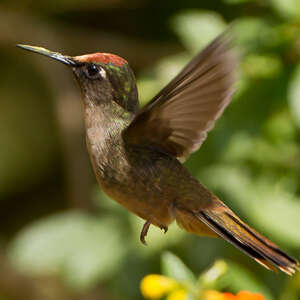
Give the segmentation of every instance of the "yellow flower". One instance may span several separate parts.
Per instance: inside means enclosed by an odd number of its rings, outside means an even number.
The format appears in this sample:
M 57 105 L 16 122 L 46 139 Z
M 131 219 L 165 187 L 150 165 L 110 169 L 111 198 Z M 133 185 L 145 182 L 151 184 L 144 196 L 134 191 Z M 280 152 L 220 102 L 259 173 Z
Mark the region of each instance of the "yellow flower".
M 207 300 L 226 300 L 225 296 L 224 295 L 224 294 L 214 290 L 208 290 L 204 292 L 204 299 Z
M 179 289 L 174 291 L 169 294 L 166 300 L 186 300 L 187 298 L 187 291 L 184 289 Z
M 159 299 L 164 295 L 177 288 L 178 287 L 178 283 L 174 280 L 164 276 L 155 274 L 150 274 L 142 279 L 140 287 L 142 295 L 146 298 L 156 300 L 154 299 Z

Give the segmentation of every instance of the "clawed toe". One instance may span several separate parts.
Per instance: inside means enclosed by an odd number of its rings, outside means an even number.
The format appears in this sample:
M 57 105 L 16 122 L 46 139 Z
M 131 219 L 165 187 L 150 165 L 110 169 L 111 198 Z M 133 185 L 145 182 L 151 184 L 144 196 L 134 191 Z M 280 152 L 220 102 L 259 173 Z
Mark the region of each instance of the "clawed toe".
M 146 221 L 143 226 L 140 236 L 140 241 L 145 245 L 147 245 L 145 238 L 147 235 L 149 228 L 151 224 L 149 221 Z M 165 234 L 168 230 L 168 226 L 162 226 L 164 225 L 159 226 L 159 227 L 162 231 L 163 229 Z
M 146 221 L 144 225 L 143 226 L 140 236 L 140 241 L 145 245 L 147 245 L 145 238 L 147 235 L 149 228 L 151 224 L 149 221 Z
M 168 226 L 163 226 L 163 225 L 159 227 L 161 228 L 159 229 L 164 230 L 165 235 L 166 234 L 168 230 Z

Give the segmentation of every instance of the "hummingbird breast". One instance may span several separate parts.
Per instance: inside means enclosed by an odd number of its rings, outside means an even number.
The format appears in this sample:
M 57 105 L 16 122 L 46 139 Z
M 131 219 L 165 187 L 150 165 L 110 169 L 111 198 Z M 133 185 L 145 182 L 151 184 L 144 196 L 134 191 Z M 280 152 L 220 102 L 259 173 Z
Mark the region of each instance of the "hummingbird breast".
M 104 192 L 114 200 L 135 214 L 157 226 L 168 226 L 174 219 L 174 206 L 185 201 L 194 201 L 198 202 L 199 192 L 202 188 L 198 181 L 187 171 L 177 159 L 152 146 L 138 145 L 130 145 L 125 142 L 122 136 L 122 132 L 129 124 L 130 120 L 123 122 L 114 120 L 110 123 L 101 121 L 97 127 L 93 121 L 93 126 L 87 127 L 86 133 L 88 150 L 97 180 Z
M 158 152 L 142 147 L 126 146 L 121 137 L 110 137 L 112 138 L 109 142 L 107 141 L 102 144 L 92 145 L 87 138 L 87 142 L 92 163 L 97 180 L 105 193 L 126 208 L 146 220 L 150 220 L 152 224 L 159 226 L 168 226 L 173 220 L 172 203 L 174 196 L 166 182 L 167 177 L 171 182 L 170 174 L 173 172 L 169 169 L 162 170 L 162 162 L 167 158 Z

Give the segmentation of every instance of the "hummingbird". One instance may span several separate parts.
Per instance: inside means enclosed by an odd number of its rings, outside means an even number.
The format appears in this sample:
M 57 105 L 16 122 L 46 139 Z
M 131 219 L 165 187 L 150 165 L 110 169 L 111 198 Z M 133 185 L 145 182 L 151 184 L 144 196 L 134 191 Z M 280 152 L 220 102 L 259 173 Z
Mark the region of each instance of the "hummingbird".
M 235 72 L 238 60 L 232 45 L 230 32 L 226 31 L 217 37 L 188 63 L 176 77 L 172 80 L 144 107 L 140 109 L 135 76 L 126 60 L 114 54 L 104 53 L 96 53 L 77 56 L 68 56 L 39 47 L 19 44 L 20 48 L 50 57 L 70 67 L 81 90 L 87 147 L 93 169 L 98 182 L 104 192 L 128 210 L 145 220 L 140 236 L 141 243 L 146 244 L 145 238 L 151 224 L 167 232 L 169 225 L 174 221 L 185 230 L 199 236 L 221 237 L 232 244 L 269 270 L 280 270 L 290 275 L 300 268 L 298 261 L 284 252 L 275 244 L 260 234 L 245 223 L 215 195 L 197 180 L 182 164 L 192 152 L 198 150 L 217 120 L 229 103 L 234 92 Z

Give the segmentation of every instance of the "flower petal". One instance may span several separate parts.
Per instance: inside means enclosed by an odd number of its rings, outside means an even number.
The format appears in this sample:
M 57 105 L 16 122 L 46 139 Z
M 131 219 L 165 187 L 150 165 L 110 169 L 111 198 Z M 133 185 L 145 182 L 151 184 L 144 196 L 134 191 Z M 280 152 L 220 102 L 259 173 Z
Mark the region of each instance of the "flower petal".
M 160 275 L 154 274 L 150 274 L 143 278 L 143 279 L 140 286 L 141 292 L 144 297 L 148 299 L 152 299 L 154 300 L 159 299 L 164 295 L 178 287 L 178 283 L 174 280 L 170 278 Z

